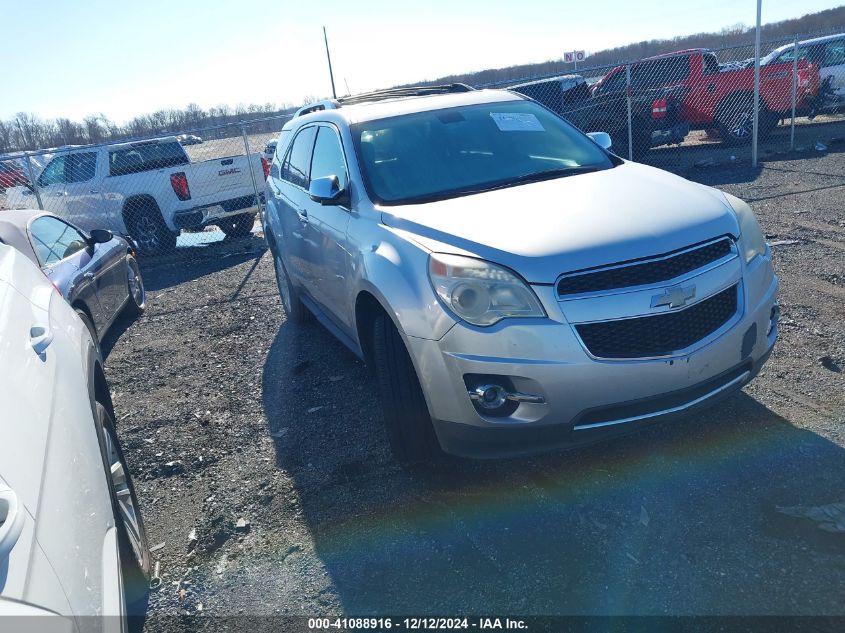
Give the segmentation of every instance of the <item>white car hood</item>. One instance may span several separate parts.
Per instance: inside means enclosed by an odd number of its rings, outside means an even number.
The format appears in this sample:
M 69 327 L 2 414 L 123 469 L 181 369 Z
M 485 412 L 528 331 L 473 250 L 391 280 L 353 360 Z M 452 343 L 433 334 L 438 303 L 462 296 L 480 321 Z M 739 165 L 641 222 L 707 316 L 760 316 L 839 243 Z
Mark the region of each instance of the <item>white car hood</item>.
M 382 207 L 382 217 L 385 224 L 399 230 L 431 251 L 471 255 L 510 267 L 531 283 L 553 283 L 560 273 L 665 253 L 726 234 L 738 237 L 739 230 L 735 215 L 720 192 L 652 167 L 627 162 L 612 169 L 523 185 L 424 204 Z

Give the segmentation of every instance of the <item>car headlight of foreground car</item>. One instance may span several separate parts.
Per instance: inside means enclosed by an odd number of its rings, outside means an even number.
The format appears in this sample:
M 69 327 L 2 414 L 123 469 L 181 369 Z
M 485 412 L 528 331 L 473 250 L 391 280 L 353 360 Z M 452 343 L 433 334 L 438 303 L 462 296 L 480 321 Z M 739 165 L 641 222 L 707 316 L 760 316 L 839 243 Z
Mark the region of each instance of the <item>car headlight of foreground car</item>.
M 518 276 L 506 268 L 487 261 L 462 256 L 434 253 L 429 257 L 429 278 L 436 293 L 448 310 L 460 319 L 477 326 L 490 326 L 505 318 L 522 317 L 545 317 L 546 313 L 531 288 Z
M 740 199 L 728 193 L 723 193 L 726 199 L 734 211 L 738 220 L 740 232 L 740 243 L 746 262 L 750 262 L 755 256 L 765 254 L 766 250 L 766 245 L 765 238 L 752 210 L 748 204 Z

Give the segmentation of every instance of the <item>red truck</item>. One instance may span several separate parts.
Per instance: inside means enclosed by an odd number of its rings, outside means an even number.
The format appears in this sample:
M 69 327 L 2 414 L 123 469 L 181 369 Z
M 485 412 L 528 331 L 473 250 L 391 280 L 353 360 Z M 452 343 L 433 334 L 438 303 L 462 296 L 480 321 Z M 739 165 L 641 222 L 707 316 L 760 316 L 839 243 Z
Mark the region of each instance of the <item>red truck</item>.
M 22 170 L 12 161 L 0 161 L 0 192 L 1 192 L 8 188 L 27 183 L 28 180 Z
M 673 89 L 673 93 L 681 102 L 680 119 L 688 123 L 691 129 L 718 129 L 725 143 L 736 144 L 750 142 L 752 129 L 754 72 L 753 64 L 720 64 L 714 52 L 704 49 L 688 49 L 645 59 L 630 66 L 631 89 L 654 88 Z M 764 136 L 776 127 L 779 120 L 792 112 L 792 62 L 761 66 L 760 96 L 761 100 L 759 133 Z M 820 84 L 818 67 L 801 59 L 798 63 L 798 83 L 796 111 L 800 114 L 809 114 Z M 592 87 L 596 96 L 626 90 L 626 66 L 617 66 Z

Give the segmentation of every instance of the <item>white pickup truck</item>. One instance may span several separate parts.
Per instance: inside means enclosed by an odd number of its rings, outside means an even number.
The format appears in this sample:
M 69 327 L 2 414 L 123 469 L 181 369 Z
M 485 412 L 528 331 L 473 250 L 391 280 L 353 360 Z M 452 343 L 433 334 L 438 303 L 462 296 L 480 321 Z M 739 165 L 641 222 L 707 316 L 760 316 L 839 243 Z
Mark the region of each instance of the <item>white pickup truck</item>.
M 208 225 L 217 225 L 230 237 L 247 235 L 252 229 L 263 194 L 257 200 L 252 178 L 261 189 L 268 165 L 260 153 L 251 153 L 252 174 L 246 156 L 242 155 L 192 162 L 176 138 L 170 137 L 100 146 L 74 147 L 58 151 L 39 174 L 35 183 L 44 208 L 85 229 L 103 228 L 132 235 L 142 252 L 149 254 L 165 253 L 175 248 L 178 235 L 182 229 L 198 230 Z M 37 208 L 35 190 L 26 184 L 7 189 L 7 205 L 11 208 Z

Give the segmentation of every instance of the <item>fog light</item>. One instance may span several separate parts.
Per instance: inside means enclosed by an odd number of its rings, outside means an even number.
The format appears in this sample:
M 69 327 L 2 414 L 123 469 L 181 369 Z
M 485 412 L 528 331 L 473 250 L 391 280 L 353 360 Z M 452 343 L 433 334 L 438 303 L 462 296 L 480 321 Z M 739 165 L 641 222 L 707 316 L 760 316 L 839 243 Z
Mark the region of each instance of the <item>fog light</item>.
M 481 408 L 486 409 L 497 409 L 503 406 L 507 402 L 508 391 L 500 385 L 479 385 L 474 391 L 474 399 Z

